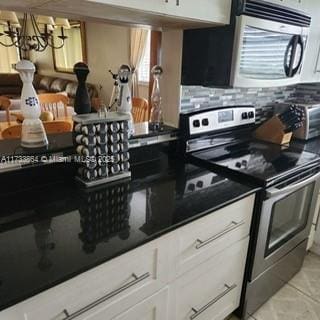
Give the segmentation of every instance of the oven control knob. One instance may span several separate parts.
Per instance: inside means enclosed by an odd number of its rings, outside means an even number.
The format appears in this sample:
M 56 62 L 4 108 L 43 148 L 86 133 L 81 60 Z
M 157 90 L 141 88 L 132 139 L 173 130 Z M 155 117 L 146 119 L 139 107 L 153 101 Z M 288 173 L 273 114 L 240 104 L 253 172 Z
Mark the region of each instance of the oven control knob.
M 248 119 L 248 113 L 247 112 L 243 112 L 242 115 L 242 119 L 244 120 Z
M 194 120 L 193 122 L 193 126 L 197 128 L 201 127 L 200 126 L 200 120 Z
M 242 166 L 241 162 L 238 162 L 234 165 L 238 168 L 241 168 Z
M 203 188 L 204 183 L 202 182 L 204 181 L 198 181 L 196 185 L 198 188 Z
M 195 189 L 195 184 L 191 183 L 188 185 L 188 190 L 193 192 Z
M 254 117 L 254 112 L 252 111 L 248 113 L 249 119 L 253 119 Z
M 202 120 L 202 125 L 204 126 L 208 126 L 209 124 L 209 119 L 206 118 Z

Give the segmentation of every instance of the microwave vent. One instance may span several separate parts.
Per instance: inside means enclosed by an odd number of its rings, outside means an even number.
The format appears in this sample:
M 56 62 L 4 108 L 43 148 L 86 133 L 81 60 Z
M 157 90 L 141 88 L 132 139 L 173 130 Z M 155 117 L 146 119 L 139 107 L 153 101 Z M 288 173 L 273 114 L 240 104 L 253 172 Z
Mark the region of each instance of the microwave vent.
M 242 14 L 259 18 L 278 22 L 297 26 L 306 27 L 310 27 L 311 21 L 311 17 L 303 13 L 289 8 L 264 1 L 256 0 L 246 0 L 244 1 L 240 1 L 241 5 L 240 6 L 239 16 Z

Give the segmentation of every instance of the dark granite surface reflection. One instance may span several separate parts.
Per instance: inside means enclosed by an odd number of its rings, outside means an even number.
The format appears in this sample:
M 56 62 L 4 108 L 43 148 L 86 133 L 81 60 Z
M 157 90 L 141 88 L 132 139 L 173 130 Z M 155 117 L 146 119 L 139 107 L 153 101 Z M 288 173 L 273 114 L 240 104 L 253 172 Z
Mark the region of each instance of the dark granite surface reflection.
M 133 168 L 133 177 L 131 181 L 123 181 L 113 185 L 106 185 L 93 190 L 83 190 L 76 186 L 72 179 L 14 193 L 5 194 L 1 192 L 0 235 L 0 310 L 10 306 L 139 246 L 159 236 L 193 220 L 255 192 L 256 189 L 234 182 L 199 168 L 176 161 L 169 165 L 167 157 L 155 161 L 138 165 Z M 211 186 L 204 184 L 201 189 L 196 186 L 197 181 L 204 181 L 203 177 L 210 175 Z

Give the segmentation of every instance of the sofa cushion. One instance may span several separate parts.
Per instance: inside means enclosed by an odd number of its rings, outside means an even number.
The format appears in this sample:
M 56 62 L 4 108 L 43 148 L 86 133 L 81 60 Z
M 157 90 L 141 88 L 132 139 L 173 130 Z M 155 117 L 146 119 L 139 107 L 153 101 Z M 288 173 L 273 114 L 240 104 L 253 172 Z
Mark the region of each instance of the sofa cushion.
M 43 90 L 47 90 L 45 91 L 50 92 L 50 87 L 53 82 L 55 79 L 55 78 L 44 76 L 44 78 L 43 76 L 39 82 L 39 87 L 37 89 Z
M 18 73 L 0 73 L 0 87 L 17 87 L 22 88 L 22 82 Z
M 59 92 L 65 91 L 67 85 L 69 81 L 65 79 L 60 79 L 58 78 L 53 81 L 50 87 L 50 92 L 56 93 Z

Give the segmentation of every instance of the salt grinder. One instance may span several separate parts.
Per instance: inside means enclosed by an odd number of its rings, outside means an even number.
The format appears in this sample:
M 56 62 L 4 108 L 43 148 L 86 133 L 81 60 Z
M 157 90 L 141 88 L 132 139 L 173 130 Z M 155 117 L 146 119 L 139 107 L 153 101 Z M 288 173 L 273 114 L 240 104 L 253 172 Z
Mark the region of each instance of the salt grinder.
M 46 133 L 42 122 L 39 118 L 41 114 L 41 110 L 39 100 L 35 90 L 32 83 L 34 77 L 35 67 L 33 63 L 27 60 L 20 60 L 16 65 L 16 69 L 19 73 L 23 84 L 21 95 L 21 109 L 24 119 L 22 125 L 21 142 L 21 146 L 27 148 L 39 148 L 44 147 L 48 145 L 48 141 Z

